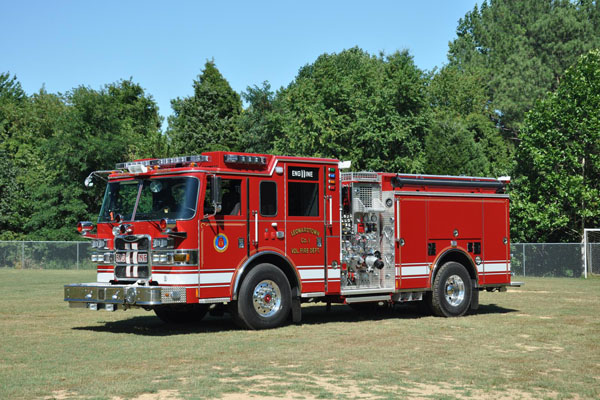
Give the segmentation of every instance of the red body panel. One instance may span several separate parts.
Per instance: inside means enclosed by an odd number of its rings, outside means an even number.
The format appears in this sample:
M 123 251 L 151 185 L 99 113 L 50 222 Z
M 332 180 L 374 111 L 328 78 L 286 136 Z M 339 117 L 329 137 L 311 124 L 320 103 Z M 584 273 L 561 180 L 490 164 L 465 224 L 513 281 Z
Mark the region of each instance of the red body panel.
M 216 299 L 227 301 L 234 298 L 248 261 L 267 253 L 280 258 L 292 267 L 302 294 L 343 295 L 343 274 L 337 266 L 341 263 L 341 189 L 352 182 L 342 182 L 337 160 L 264 155 L 267 164 L 255 165 L 225 163 L 226 155 L 245 155 L 241 153 L 208 152 L 209 161 L 173 168 L 155 168 L 141 175 L 145 178 L 193 176 L 199 179 L 197 214 L 189 220 L 177 221 L 175 232 L 185 232 L 185 238 L 175 237 L 175 250 L 197 250 L 198 259 L 196 264 L 153 265 L 150 284 L 185 287 L 188 303 Z M 386 206 L 399 222 L 395 224 L 394 241 L 395 288 L 389 291 L 428 290 L 440 258 L 453 251 L 466 255 L 471 263 L 480 285 L 504 285 L 510 283 L 509 221 L 509 198 L 486 185 L 499 181 L 488 178 L 435 177 L 380 173 L 380 190 L 396 201 Z M 223 180 L 239 180 L 239 211 L 231 215 L 204 215 L 203 207 L 208 178 L 216 174 Z M 289 203 L 300 186 L 312 188 L 315 183 L 318 188 L 316 211 L 300 215 Z M 168 238 L 167 233 L 161 231 L 157 221 L 130 222 L 134 235 L 147 235 L 151 238 Z M 276 187 L 276 211 L 263 214 L 261 207 L 261 185 L 271 181 Z M 112 229 L 120 225 L 115 222 L 98 224 L 96 237 L 108 239 L 108 250 L 114 249 Z M 114 265 L 98 265 L 98 280 L 103 282 L 114 281 Z M 139 179 L 139 174 L 113 173 L 110 180 Z M 398 176 L 411 183 L 400 187 L 392 181 Z

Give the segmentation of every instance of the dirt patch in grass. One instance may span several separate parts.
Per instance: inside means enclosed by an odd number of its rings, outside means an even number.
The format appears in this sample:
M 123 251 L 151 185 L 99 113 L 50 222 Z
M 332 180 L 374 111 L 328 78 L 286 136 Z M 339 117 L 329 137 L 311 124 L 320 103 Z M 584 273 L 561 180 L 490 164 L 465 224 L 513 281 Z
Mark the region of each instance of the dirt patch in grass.
M 509 400 L 536 400 L 541 398 L 554 399 L 558 397 L 558 393 L 549 391 L 532 393 L 525 392 L 514 389 L 485 391 L 471 387 L 456 388 L 431 384 L 424 384 L 418 383 L 413 387 L 405 389 L 403 396 L 408 396 L 413 400 L 428 400 L 432 398 L 456 398 L 474 400 L 487 400 L 495 398 Z
M 540 398 L 553 399 L 560 397 L 557 392 L 538 390 L 534 392 L 526 392 L 515 389 L 497 390 L 485 390 L 471 386 L 455 386 L 448 383 L 410 383 L 405 386 L 397 385 L 386 387 L 370 382 L 364 382 L 359 386 L 356 381 L 342 380 L 337 377 L 326 377 L 310 375 L 301 375 L 300 379 L 324 390 L 320 393 L 327 393 L 326 397 L 341 399 L 380 399 L 393 397 L 404 398 L 411 398 L 411 400 L 429 400 L 433 398 L 457 398 L 475 400 L 487 400 L 493 398 L 500 398 L 510 400 L 536 400 Z M 224 400 L 258 399 L 273 400 L 312 400 L 324 397 L 314 395 L 308 392 L 288 391 L 282 394 L 269 394 L 269 385 L 264 382 L 274 382 L 282 376 L 257 375 L 242 378 L 247 389 L 240 393 L 228 393 L 221 397 Z
M 47 400 L 63 400 L 75 398 L 77 395 L 76 393 L 65 390 L 57 390 L 52 392 L 52 395 L 48 396 L 46 396 L 42 399 Z
M 287 392 L 281 396 L 267 396 L 260 394 L 255 395 L 247 392 L 244 393 L 226 394 L 220 399 L 227 400 L 243 400 L 248 399 L 255 400 L 253 399 L 268 400 L 316 400 L 317 397 L 310 395 L 302 395 L 297 393 L 291 392 Z
M 160 390 L 155 393 L 145 393 L 131 399 L 132 400 L 180 400 L 184 398 L 180 396 L 179 391 L 175 390 Z M 114 397 L 110 400 L 125 400 L 121 397 Z

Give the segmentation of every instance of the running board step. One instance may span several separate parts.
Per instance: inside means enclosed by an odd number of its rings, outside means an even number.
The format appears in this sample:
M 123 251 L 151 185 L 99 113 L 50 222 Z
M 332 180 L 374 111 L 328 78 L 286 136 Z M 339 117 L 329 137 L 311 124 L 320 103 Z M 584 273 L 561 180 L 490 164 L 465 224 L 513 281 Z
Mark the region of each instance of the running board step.
M 390 295 L 388 294 L 389 295 L 371 296 L 349 297 L 346 298 L 345 301 L 346 304 L 359 303 L 369 302 L 390 301 Z

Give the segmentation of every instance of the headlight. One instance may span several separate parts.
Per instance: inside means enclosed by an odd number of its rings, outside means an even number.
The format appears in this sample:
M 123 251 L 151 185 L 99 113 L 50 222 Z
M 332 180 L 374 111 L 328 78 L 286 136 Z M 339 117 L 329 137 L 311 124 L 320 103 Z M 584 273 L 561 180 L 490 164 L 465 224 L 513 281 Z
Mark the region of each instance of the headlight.
M 109 264 L 109 263 L 113 263 L 114 260 L 113 253 L 104 253 L 103 258 L 103 262 Z
M 174 239 L 172 238 L 157 238 L 153 239 L 152 245 L 154 249 L 164 248 L 168 248 L 169 249 L 174 247 Z
M 107 241 L 104 239 L 94 239 L 92 242 L 92 248 L 94 248 L 103 249 L 107 247 Z

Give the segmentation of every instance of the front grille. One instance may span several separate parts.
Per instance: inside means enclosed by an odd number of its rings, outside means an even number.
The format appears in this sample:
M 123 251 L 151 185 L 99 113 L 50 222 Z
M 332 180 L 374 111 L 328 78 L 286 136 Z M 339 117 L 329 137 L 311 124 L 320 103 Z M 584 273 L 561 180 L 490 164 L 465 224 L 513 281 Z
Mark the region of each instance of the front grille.
M 146 279 L 150 277 L 149 270 L 149 266 L 125 265 L 117 265 L 115 268 L 115 277 L 122 280 L 131 279 Z
M 152 256 L 149 254 L 150 244 L 150 239 L 146 236 L 127 235 L 115 238 L 115 278 L 122 280 L 129 280 L 146 279 L 150 277 L 150 269 L 149 262 Z
M 127 235 L 129 236 L 120 236 L 115 239 L 115 250 L 133 250 L 135 247 L 135 250 L 148 250 L 150 246 L 150 238 L 143 236 Z

